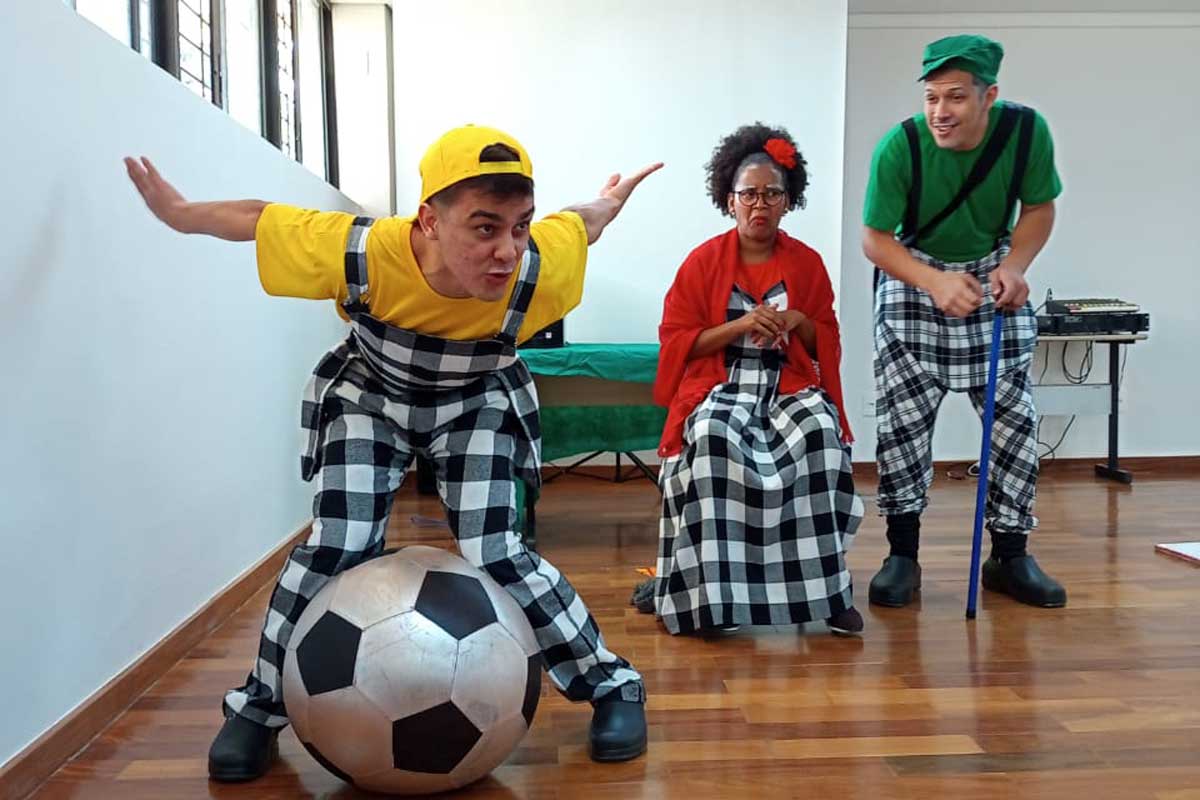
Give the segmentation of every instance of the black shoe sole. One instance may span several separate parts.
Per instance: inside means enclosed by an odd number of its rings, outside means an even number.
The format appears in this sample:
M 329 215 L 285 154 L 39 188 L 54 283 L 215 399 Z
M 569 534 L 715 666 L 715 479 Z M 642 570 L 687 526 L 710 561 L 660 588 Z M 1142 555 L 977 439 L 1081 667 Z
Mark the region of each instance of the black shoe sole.
M 980 580 L 984 589 L 1008 596 L 1025 605 L 1038 608 L 1064 608 L 1067 604 L 1066 600 L 1046 602 L 1033 602 L 1016 596 L 1011 593 L 1004 584 L 986 580 Z
M 832 635 L 844 638 L 862 638 L 863 634 L 863 631 L 852 631 L 848 629 L 838 628 L 830 626 L 829 630 Z
M 905 600 L 894 600 L 890 598 L 881 598 L 869 592 L 869 603 L 875 605 L 893 608 L 900 608 L 909 605 L 915 598 L 916 594 L 920 592 L 920 587 L 919 585 L 913 589 L 912 594 Z
M 631 760 L 643 754 L 647 748 L 647 739 L 642 739 L 641 741 L 625 747 L 608 749 L 598 751 L 589 744 L 589 755 L 592 761 L 603 763 L 611 763 Z
M 274 736 L 269 757 L 265 765 L 259 771 L 252 771 L 241 769 L 228 769 L 219 767 L 209 760 L 208 765 L 208 773 L 211 780 L 221 783 L 246 783 L 256 780 L 266 774 L 278 758 L 278 739 Z
M 245 783 L 253 781 L 265 774 L 266 770 L 256 773 L 237 771 L 223 771 L 210 764 L 208 770 L 209 778 L 214 781 L 221 783 Z

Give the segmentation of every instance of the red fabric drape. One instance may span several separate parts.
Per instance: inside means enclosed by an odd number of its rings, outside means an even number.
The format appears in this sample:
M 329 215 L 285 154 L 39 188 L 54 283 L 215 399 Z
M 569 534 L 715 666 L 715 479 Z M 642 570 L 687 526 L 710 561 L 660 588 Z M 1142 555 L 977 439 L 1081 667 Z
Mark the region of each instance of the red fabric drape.
M 701 331 L 723 324 L 740 259 L 737 233 L 735 229 L 709 240 L 692 251 L 681 266 L 665 298 L 662 322 L 659 328 L 660 352 L 654 391 L 655 402 L 669 409 L 659 448 L 662 458 L 680 453 L 684 425 L 686 418 L 716 385 L 727 380 L 723 351 L 689 361 L 687 357 Z M 853 441 L 845 411 L 840 378 L 840 331 L 833 309 L 833 289 L 820 256 L 808 246 L 780 231 L 777 236 L 774 257 L 778 260 L 788 294 L 788 308 L 803 312 L 816 326 L 817 364 L 811 359 L 797 335 L 790 336 L 780 382 L 780 394 L 791 394 L 816 385 L 822 388 L 837 406 L 844 442 Z

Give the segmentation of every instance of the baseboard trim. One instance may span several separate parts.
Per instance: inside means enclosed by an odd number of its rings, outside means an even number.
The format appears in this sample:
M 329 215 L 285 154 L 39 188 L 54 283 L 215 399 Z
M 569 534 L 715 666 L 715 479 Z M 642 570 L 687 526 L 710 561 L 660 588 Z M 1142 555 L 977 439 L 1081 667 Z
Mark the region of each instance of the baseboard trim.
M 1147 477 L 1159 476 L 1165 472 L 1177 472 L 1181 470 L 1188 472 L 1200 470 L 1200 456 L 1187 455 L 1183 456 L 1149 456 L 1120 458 L 1121 466 L 1135 473 L 1143 473 Z M 1084 457 L 1080 458 L 1062 458 L 1044 461 L 1041 465 L 1041 473 L 1047 475 L 1078 470 L 1091 472 L 1094 465 L 1104 461 L 1105 457 Z M 878 480 L 876 465 L 872 460 L 853 463 L 854 474 L 860 490 Z M 572 474 L 611 480 L 614 474 L 614 466 L 585 465 L 572 470 Z M 944 476 L 948 470 L 957 467 L 964 468 L 972 463 L 972 459 L 940 460 L 934 462 L 935 476 Z M 621 471 L 627 480 L 643 477 L 633 465 L 623 459 Z M 543 466 L 543 478 L 548 479 L 560 474 L 559 470 L 551 466 Z M 658 464 L 648 464 L 651 470 L 657 472 Z
M 1166 474 L 1176 476 L 1181 472 L 1190 473 L 1200 470 L 1200 456 L 1182 455 L 1178 456 L 1147 456 L 1120 458 L 1120 466 L 1133 472 L 1136 478 L 1139 474 L 1147 478 L 1160 477 Z M 1095 465 L 1105 462 L 1106 458 L 1102 456 L 1063 458 L 1042 461 L 1039 472 L 1044 476 L 1080 471 L 1091 473 Z M 860 491 L 878 480 L 876 464 L 872 461 L 854 462 L 854 472 Z M 934 461 L 935 479 L 945 475 L 948 470 L 956 467 L 964 469 L 977 459 Z
M 85 747 L 195 646 L 202 641 L 278 574 L 293 546 L 311 530 L 311 520 L 284 540 L 281 544 L 240 575 L 138 659 L 78 705 L 74 710 L 0 767 L 0 796 L 6 799 L 26 797 Z

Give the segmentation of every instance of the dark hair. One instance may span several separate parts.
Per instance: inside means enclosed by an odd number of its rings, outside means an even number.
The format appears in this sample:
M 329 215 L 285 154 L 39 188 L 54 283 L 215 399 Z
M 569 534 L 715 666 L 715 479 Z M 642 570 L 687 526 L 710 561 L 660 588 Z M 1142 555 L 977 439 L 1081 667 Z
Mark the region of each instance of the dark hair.
M 967 71 L 971 76 L 973 86 L 981 95 L 985 94 L 992 84 L 985 81 L 977 75 L 964 68 L 961 64 L 951 60 L 951 62 L 931 72 L 922 79 L 925 82 L 943 77 L 948 73 L 955 70 Z
M 729 215 L 728 196 L 732 192 L 738 169 L 749 156 L 762 153 L 783 174 L 788 194 L 787 210 L 805 207 L 804 192 L 808 184 L 806 162 L 797 148 L 795 166 L 789 169 L 770 159 L 765 150 L 765 143 L 771 139 L 782 139 L 795 147 L 795 143 L 790 134 L 784 128 L 774 128 L 758 122 L 739 128 L 718 143 L 706 168 L 708 193 L 713 203 L 722 213 Z
M 464 190 L 476 189 L 500 201 L 508 200 L 513 197 L 533 195 L 534 189 L 533 181 L 523 175 L 507 173 L 482 175 L 460 181 L 445 188 L 431 196 L 427 202 L 435 203 L 443 207 L 453 205 Z M 481 151 L 479 159 L 481 163 L 520 161 L 520 156 L 516 151 L 504 144 L 494 144 L 486 147 Z

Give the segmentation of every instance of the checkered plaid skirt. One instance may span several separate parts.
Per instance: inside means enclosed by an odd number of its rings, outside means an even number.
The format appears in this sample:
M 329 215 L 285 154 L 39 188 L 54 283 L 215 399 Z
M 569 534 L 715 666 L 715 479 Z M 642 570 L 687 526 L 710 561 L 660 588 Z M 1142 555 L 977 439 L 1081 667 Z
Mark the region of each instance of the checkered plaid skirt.
M 777 396 L 778 370 L 748 353 L 731 367 L 728 381 L 714 388 L 686 422 L 683 452 L 663 463 L 660 479 L 663 496 L 654 608 L 669 632 L 679 634 L 729 624 L 787 625 L 830 618 L 853 604 L 851 577 L 845 558 L 863 514 L 863 505 L 854 488 L 848 449 L 842 444 L 837 410 L 821 390 L 809 389 L 793 395 Z

